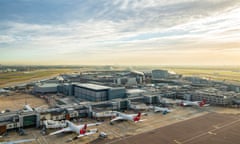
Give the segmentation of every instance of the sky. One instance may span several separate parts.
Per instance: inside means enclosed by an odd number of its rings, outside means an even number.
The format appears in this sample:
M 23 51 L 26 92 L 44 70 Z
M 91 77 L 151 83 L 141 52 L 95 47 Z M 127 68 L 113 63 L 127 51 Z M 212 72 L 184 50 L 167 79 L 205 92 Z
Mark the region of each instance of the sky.
M 0 64 L 55 65 L 240 65 L 240 0 L 42 0 L 38 1 L 34 0 L 0 0 Z

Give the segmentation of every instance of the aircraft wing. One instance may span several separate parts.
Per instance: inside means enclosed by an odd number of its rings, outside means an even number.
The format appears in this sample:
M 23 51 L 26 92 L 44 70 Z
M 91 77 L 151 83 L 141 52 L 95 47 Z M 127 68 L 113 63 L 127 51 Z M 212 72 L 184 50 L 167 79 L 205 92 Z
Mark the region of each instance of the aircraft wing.
M 210 106 L 210 104 L 205 104 L 202 106 L 206 107 Z
M 163 110 L 157 109 L 155 109 L 154 112 L 161 112 Z
M 154 110 L 154 112 L 160 112 L 165 110 L 165 109 L 157 107 L 155 107 Z
M 125 118 L 118 116 L 120 117 L 117 117 L 111 120 L 111 122 L 119 120 L 123 120 Z
M 91 135 L 97 133 L 94 131 L 90 132 L 88 132 L 84 134 L 81 134 L 77 136 L 79 138 L 85 136 Z
M 49 135 L 53 135 L 64 132 L 69 132 L 73 130 L 69 127 L 66 128 L 64 128 L 62 129 L 49 134 Z
M 147 120 L 148 119 L 141 119 L 141 120 L 134 122 L 136 123 L 143 122 Z
M 6 142 L 2 142 L 2 144 L 15 144 L 22 143 L 31 142 L 35 140 L 36 139 L 26 139 L 22 140 L 19 140 Z

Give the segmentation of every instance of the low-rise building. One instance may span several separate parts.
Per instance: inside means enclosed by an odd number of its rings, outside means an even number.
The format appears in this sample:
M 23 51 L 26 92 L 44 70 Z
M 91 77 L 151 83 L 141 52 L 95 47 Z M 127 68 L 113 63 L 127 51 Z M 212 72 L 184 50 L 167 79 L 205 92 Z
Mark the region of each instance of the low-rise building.
M 213 89 L 204 89 L 202 90 L 197 90 L 194 92 L 193 92 L 192 96 L 192 100 L 195 101 L 201 101 L 202 99 L 206 99 L 207 103 L 217 105 L 228 105 L 232 104 L 232 100 L 237 96 L 237 93 L 233 92 L 229 92 L 221 91 Z
M 124 98 L 125 96 L 126 91 L 124 87 L 112 87 L 99 85 L 95 84 L 85 83 L 77 83 L 73 84 L 73 90 L 74 96 L 84 100 L 92 101 L 97 102 L 101 101 L 105 101 L 118 98 Z
M 152 70 L 152 79 L 162 79 L 170 77 L 169 76 L 169 74 L 167 70 Z
M 37 83 L 34 87 L 33 92 L 36 93 L 57 93 L 58 89 L 59 88 L 57 88 L 59 84 L 57 83 Z

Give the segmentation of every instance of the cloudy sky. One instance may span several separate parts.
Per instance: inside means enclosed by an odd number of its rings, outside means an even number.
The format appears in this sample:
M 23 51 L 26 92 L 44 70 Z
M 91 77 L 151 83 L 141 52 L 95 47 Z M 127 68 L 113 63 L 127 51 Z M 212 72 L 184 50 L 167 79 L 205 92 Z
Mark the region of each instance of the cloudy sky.
M 8 0 L 0 0 L 0 64 L 44 64 L 55 65 L 53 64 L 76 65 L 88 64 L 99 65 L 113 64 L 122 65 L 240 65 L 240 0 L 71 0 L 16 0 L 12 1 Z

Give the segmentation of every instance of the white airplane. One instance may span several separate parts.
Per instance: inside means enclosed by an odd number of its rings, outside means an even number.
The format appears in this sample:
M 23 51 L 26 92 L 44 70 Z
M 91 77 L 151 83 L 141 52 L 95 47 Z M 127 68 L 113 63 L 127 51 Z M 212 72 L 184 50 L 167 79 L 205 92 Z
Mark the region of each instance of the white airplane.
M 155 113 L 156 112 L 162 112 L 163 115 L 164 113 L 164 115 L 173 111 L 168 108 L 164 107 L 150 106 L 149 108 L 153 109 Z
M 29 104 L 25 104 L 23 108 L 23 111 L 26 112 L 30 111 L 34 111 L 32 107 L 31 109 L 31 106 Z
M 201 101 L 183 101 L 179 104 L 182 106 L 197 106 L 201 107 L 205 106 L 209 106 L 209 104 L 206 104 L 206 100 L 204 99 Z
M 23 111 L 26 112 L 32 111 L 36 110 L 37 111 L 43 107 L 48 105 L 44 105 L 34 108 L 32 108 L 29 104 L 25 104 L 23 107 Z
M 116 117 L 109 122 L 111 123 L 118 120 L 128 120 L 132 121 L 136 123 L 141 121 L 145 121 L 143 120 L 141 120 L 141 113 L 140 112 L 137 114 L 126 114 L 119 112 L 115 112 L 117 111 L 113 112 L 117 114 L 115 115 L 118 117 Z
M 96 133 L 97 131 L 98 130 L 87 132 L 87 126 L 96 126 L 102 123 L 83 124 L 85 125 L 76 125 L 73 123 L 67 120 L 66 123 L 67 123 L 67 127 L 57 131 L 49 134 L 50 135 L 54 135 L 59 133 L 68 132 L 74 132 L 78 134 L 77 138 L 78 136 L 78 138 L 81 137 L 91 135 Z

